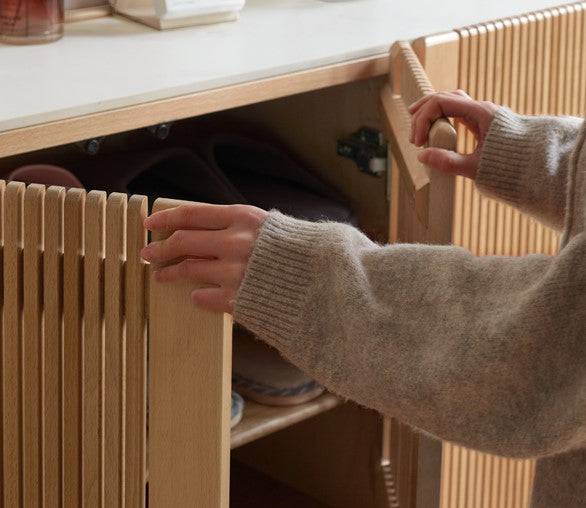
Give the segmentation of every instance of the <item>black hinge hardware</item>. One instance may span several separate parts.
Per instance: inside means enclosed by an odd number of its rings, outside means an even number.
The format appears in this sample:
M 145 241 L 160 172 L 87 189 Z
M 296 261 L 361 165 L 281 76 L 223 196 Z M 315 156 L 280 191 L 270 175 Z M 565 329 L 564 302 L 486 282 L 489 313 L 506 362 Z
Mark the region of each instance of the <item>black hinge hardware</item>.
M 363 127 L 347 137 L 337 141 L 337 154 L 353 160 L 361 171 L 370 175 L 378 176 L 385 172 L 387 167 L 387 143 L 382 132 L 368 127 Z

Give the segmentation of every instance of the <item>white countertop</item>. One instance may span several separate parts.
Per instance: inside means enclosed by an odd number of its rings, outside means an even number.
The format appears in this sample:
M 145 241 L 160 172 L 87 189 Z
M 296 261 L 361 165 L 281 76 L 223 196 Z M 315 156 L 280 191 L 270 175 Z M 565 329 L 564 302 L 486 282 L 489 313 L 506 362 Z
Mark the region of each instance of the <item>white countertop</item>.
M 34 46 L 18 46 L 0 45 L 0 133 L 13 129 L 249 81 L 384 53 L 395 40 L 414 38 L 474 23 L 559 5 L 561 0 L 353 0 L 341 2 L 326 2 L 318 0 L 248 0 L 238 22 L 160 32 L 115 16 L 66 25 L 66 36 L 56 43 Z

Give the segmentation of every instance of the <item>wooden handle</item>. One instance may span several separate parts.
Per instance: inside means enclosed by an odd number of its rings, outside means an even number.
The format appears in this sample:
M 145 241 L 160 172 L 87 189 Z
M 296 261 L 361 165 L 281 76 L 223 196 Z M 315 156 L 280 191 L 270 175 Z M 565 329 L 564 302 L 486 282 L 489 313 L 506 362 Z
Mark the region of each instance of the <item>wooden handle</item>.
M 407 172 L 408 178 L 412 192 L 420 191 L 430 183 L 430 178 L 429 169 L 417 160 L 417 149 L 410 142 L 410 115 L 403 101 L 401 96 L 392 93 L 390 85 L 385 85 L 381 92 L 382 103 L 389 129 L 394 141 L 391 143 L 393 154 L 405 168 Z
M 400 87 L 400 91 L 406 106 L 414 102 L 423 96 L 434 92 L 434 88 L 428 78 L 426 73 L 417 56 L 413 50 L 410 43 L 405 41 L 399 41 L 394 44 L 391 50 L 391 58 L 396 60 L 400 67 L 392 67 L 399 70 Z
M 394 44 L 391 50 L 391 67 L 390 83 L 384 86 L 381 92 L 382 103 L 389 130 L 392 137 L 391 148 L 394 156 L 397 160 L 407 183 L 415 200 L 417 214 L 424 225 L 428 224 L 428 206 L 429 185 L 431 181 L 430 170 L 418 160 L 417 156 L 420 149 L 410 143 L 411 117 L 408 111 L 408 106 L 426 95 L 435 92 L 417 56 L 408 42 L 401 41 Z M 456 150 L 456 131 L 447 119 L 438 119 L 431 127 L 428 138 L 428 146 Z

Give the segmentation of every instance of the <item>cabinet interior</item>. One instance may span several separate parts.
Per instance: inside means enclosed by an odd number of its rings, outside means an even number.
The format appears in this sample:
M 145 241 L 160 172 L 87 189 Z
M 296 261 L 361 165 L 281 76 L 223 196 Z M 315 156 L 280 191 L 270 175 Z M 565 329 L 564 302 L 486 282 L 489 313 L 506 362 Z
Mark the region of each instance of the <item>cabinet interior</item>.
M 381 77 L 341 85 L 175 122 L 167 139 L 157 140 L 146 128 L 109 136 L 102 139 L 99 154 L 92 156 L 84 152 L 80 143 L 60 146 L 0 159 L 0 179 L 19 166 L 38 163 L 59 165 L 67 168 L 69 164 L 80 165 L 91 156 L 96 159 L 116 152 L 190 145 L 207 130 L 234 123 L 258 133 L 268 133 L 278 139 L 322 179 L 342 193 L 346 197 L 357 216 L 361 229 L 376 241 L 387 242 L 389 227 L 388 222 L 387 175 L 373 176 L 360 171 L 354 161 L 340 156 L 336 153 L 336 142 L 363 127 L 383 130 L 379 107 L 379 90 L 385 78 Z M 232 456 L 238 462 L 263 473 L 325 505 L 354 507 L 373 503 L 376 492 L 374 469 L 381 456 L 382 419 L 377 414 L 348 403 L 340 405 L 328 399 L 313 412 L 308 411 L 266 433 L 260 432 L 239 442 Z M 241 468 L 233 467 L 233 474 L 238 475 Z

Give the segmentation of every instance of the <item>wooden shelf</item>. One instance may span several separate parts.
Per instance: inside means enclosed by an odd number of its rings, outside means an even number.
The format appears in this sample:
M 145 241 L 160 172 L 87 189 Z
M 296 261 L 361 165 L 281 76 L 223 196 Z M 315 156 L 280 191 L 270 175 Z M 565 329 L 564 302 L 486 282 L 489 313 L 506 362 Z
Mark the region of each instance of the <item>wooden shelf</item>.
M 310 402 L 296 406 L 282 407 L 265 406 L 248 400 L 245 401 L 243 420 L 232 430 L 231 439 L 231 449 L 237 448 L 251 442 L 333 408 L 341 404 L 341 399 L 331 394 L 325 394 Z

